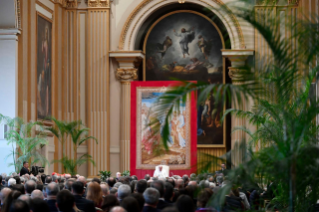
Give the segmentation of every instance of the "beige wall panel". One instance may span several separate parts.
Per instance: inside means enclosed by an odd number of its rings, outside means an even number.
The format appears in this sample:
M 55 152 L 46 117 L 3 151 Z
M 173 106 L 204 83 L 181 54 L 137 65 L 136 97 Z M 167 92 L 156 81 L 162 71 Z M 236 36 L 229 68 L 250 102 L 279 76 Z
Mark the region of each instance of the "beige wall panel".
M 96 176 L 100 170 L 109 170 L 109 149 L 108 114 L 109 82 L 109 61 L 108 57 L 109 47 L 109 41 L 108 37 L 109 33 L 109 9 L 89 9 L 88 12 L 88 94 L 88 126 L 92 129 L 91 134 L 97 138 L 99 142 L 98 144 L 91 142 L 88 146 L 88 153 L 93 156 L 93 160 L 96 162 L 96 166 L 89 164 L 88 167 L 88 175 L 91 177 Z

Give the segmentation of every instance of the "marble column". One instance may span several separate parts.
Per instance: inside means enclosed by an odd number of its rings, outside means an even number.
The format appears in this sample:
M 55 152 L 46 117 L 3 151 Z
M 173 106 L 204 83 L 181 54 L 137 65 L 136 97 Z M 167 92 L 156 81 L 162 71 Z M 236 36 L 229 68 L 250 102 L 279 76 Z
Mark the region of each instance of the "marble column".
M 232 84 L 239 85 L 244 82 L 236 82 L 236 72 L 240 72 L 246 64 L 248 57 L 254 55 L 254 50 L 222 50 L 222 56 L 228 58 L 231 62 L 231 66 L 228 73 L 229 76 L 232 80 Z M 234 167 L 240 164 L 245 153 L 238 145 L 242 142 L 246 142 L 246 133 L 240 130 L 236 130 L 231 135 L 231 148 L 232 152 L 231 157 L 231 162 Z M 238 127 L 244 126 L 250 130 L 254 130 L 254 129 L 245 118 L 239 118 L 232 114 L 231 119 L 231 126 L 232 130 Z M 250 98 L 247 102 L 244 97 L 242 103 L 238 109 L 245 110 L 251 110 L 253 102 Z M 233 109 L 235 106 L 235 102 L 231 103 Z
M 130 145 L 130 121 L 131 99 L 130 97 L 131 93 L 131 82 L 138 79 L 138 70 L 136 66 L 144 57 L 143 53 L 139 51 L 135 51 L 133 52 L 111 52 L 110 55 L 111 58 L 115 58 L 118 63 L 119 67 L 117 69 L 116 74 L 116 78 L 120 81 L 121 85 L 120 122 L 120 142 L 120 171 L 122 172 L 130 169 L 130 150 L 131 152 Z

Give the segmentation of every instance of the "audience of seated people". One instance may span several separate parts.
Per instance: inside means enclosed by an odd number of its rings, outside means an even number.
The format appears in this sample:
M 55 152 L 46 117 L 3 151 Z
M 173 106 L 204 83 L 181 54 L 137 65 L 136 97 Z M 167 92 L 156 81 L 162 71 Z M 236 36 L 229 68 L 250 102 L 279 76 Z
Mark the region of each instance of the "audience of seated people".
M 39 211 L 44 212 L 94 212 L 98 211 L 113 212 L 207 212 L 223 211 L 224 212 L 233 211 L 245 211 L 251 208 L 258 209 L 261 202 L 267 198 L 273 198 L 274 194 L 272 190 L 273 182 L 268 187 L 268 192 L 261 193 L 257 190 L 252 189 L 248 190 L 230 185 L 228 180 L 220 173 L 214 176 L 204 174 L 196 176 L 195 174 L 179 176 L 175 175 L 171 177 L 163 178 L 152 177 L 148 174 L 142 179 L 138 180 L 136 176 L 127 177 L 118 172 L 115 177 L 109 177 L 105 182 L 97 178 L 88 181 L 84 176 L 72 176 L 68 174 L 62 175 L 55 173 L 51 175 L 42 174 L 37 176 L 31 174 L 27 174 L 20 176 L 14 173 L 10 176 L 3 174 L 0 177 L 0 190 L 1 212 L 35 212 Z M 225 195 L 225 200 L 224 205 L 220 208 L 214 208 L 210 202 L 214 194 L 226 186 L 232 189 L 230 193 Z

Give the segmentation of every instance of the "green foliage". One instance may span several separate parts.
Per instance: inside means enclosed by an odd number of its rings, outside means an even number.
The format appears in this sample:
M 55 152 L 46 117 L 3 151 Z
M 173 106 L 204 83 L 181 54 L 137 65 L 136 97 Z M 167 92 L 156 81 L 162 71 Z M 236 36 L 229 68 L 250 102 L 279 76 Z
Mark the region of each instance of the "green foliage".
M 232 130 L 241 130 L 247 133 L 247 139 L 238 144 L 232 151 L 242 153 L 242 163 L 227 173 L 228 184 L 219 191 L 209 203 L 214 207 L 220 209 L 224 203 L 225 195 L 229 194 L 232 185 L 240 185 L 246 189 L 251 188 L 260 190 L 271 181 L 276 181 L 276 197 L 271 202 L 269 207 L 276 207 L 282 211 L 313 211 L 319 195 L 319 167 L 318 142 L 319 128 L 316 122 L 319 112 L 319 101 L 313 94 L 319 74 L 319 67 L 316 61 L 319 54 L 318 33 L 319 35 L 318 17 L 311 17 L 310 20 L 305 17 L 293 24 L 287 20 L 296 20 L 286 16 L 287 23 L 286 31 L 293 32 L 290 36 L 283 37 L 278 33 L 279 27 L 278 17 L 270 16 L 265 11 L 264 18 L 256 15 L 255 10 L 251 11 L 252 6 L 244 2 L 244 6 L 236 9 L 239 17 L 245 20 L 259 32 L 271 50 L 272 56 L 268 63 L 262 67 L 258 66 L 252 68 L 248 66 L 241 67 L 232 79 L 236 83 L 220 85 L 200 82 L 196 83 L 181 81 L 179 86 L 174 87 L 159 98 L 154 116 L 166 115 L 163 137 L 164 146 L 168 148 L 167 144 L 169 135 L 169 119 L 174 110 L 178 110 L 180 101 L 185 102 L 187 97 L 191 92 L 200 91 L 198 98 L 198 105 L 212 92 L 216 101 L 225 106 L 232 101 L 232 108 L 227 110 L 223 115 L 224 120 L 226 116 L 231 115 L 248 120 L 248 122 L 256 128 L 252 133 L 245 125 Z M 254 100 L 254 107 L 249 111 L 243 110 L 243 100 Z M 217 159 L 213 158 L 205 164 L 215 163 Z M 232 154 L 230 153 L 219 159 L 226 159 Z M 267 19 L 266 24 L 258 21 Z M 268 11 L 273 11 L 272 7 L 268 7 Z
M 95 164 L 94 160 L 93 160 L 91 155 L 85 154 L 79 158 L 75 160 L 74 159 L 70 159 L 67 157 L 66 156 L 62 158 L 59 160 L 53 160 L 53 163 L 61 163 L 63 166 L 65 173 L 69 173 L 72 175 L 76 175 L 77 173 L 77 167 L 79 167 L 83 164 L 88 162 L 88 161 L 95 165 Z
M 99 171 L 98 177 L 99 175 L 102 182 L 103 180 L 105 182 L 107 178 L 111 177 L 111 171 Z
M 130 171 L 128 170 L 124 171 L 123 172 L 121 175 L 124 176 L 130 176 Z
M 42 123 L 38 122 L 31 122 L 25 123 L 22 119 L 18 117 L 14 118 L 7 117 L 0 114 L 0 122 L 2 121 L 8 126 L 8 130 L 5 135 L 6 135 L 7 145 L 12 145 L 12 150 L 10 154 L 6 156 L 6 158 L 13 157 L 13 163 L 9 163 L 8 166 L 14 166 L 17 174 L 22 167 L 24 161 L 30 162 L 30 166 L 37 164 L 35 163 L 39 163 L 43 166 L 48 163 L 47 159 L 40 153 L 42 146 L 47 144 L 46 139 L 47 135 L 43 128 Z
M 66 148 L 65 144 L 66 140 L 70 137 L 73 145 L 73 152 L 77 152 L 77 148 L 82 144 L 87 141 L 87 142 L 92 139 L 97 143 L 97 139 L 92 136 L 88 136 L 90 128 L 87 128 L 83 125 L 81 120 L 68 122 L 64 121 L 60 121 L 51 116 L 50 120 L 52 120 L 55 126 L 49 127 L 48 126 L 47 130 L 53 133 L 58 139 L 61 142 L 63 151 L 62 152 L 62 158 L 58 160 L 53 160 L 52 163 L 61 163 L 66 173 L 76 174 L 77 167 L 78 167 L 87 162 L 89 162 L 95 165 L 95 163 L 91 155 L 85 154 L 78 158 L 74 154 L 74 158 L 70 158 L 64 154 Z

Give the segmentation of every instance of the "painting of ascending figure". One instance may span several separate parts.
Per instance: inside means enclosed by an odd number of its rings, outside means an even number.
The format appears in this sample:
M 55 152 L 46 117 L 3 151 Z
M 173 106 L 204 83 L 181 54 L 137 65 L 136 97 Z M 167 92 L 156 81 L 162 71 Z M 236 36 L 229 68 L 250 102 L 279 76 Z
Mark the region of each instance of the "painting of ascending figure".
M 136 131 L 137 135 L 136 139 L 138 148 L 137 149 L 137 168 L 151 168 L 155 165 L 164 164 L 170 165 L 171 169 L 184 169 L 189 168 L 190 135 L 190 103 L 188 100 L 185 104 L 181 103 L 179 110 L 175 110 L 169 118 L 169 142 L 168 140 L 169 151 L 165 150 L 161 136 L 165 120 L 165 116 L 157 116 L 156 109 L 156 102 L 161 95 L 165 92 L 162 87 L 154 87 L 150 88 L 146 87 L 139 87 L 137 90 L 137 108 L 136 113 L 137 123 L 137 127 Z
M 51 69 L 52 65 L 51 58 L 51 48 L 52 22 L 44 16 L 38 13 L 37 20 L 37 96 L 36 94 L 37 100 L 37 115 L 38 119 L 43 119 L 47 117 L 51 116 L 51 74 Z
M 165 15 L 156 21 L 150 28 L 146 36 L 144 44 L 144 50 L 146 54 L 144 73 L 144 80 L 149 81 L 179 80 L 200 81 L 206 82 L 210 84 L 220 84 L 224 83 L 224 67 L 221 51 L 224 47 L 224 42 L 221 34 L 218 28 L 211 19 L 197 12 L 196 11 L 176 11 Z M 225 147 L 224 130 L 225 125 L 220 121 L 223 108 L 214 98 L 213 92 L 202 102 L 200 102 L 197 108 L 197 145 L 206 145 L 218 147 Z
M 213 21 L 199 13 L 191 11 L 176 11 L 162 17 L 151 26 L 147 34 L 144 45 L 144 50 L 146 54 L 144 79 L 148 81 L 160 80 L 170 80 L 174 78 L 185 80 L 200 81 L 206 81 L 210 78 L 213 78 L 217 75 L 222 75 L 223 71 L 223 61 L 221 53 L 221 49 L 223 49 L 223 41 L 220 33 Z

